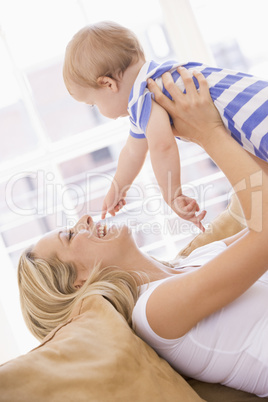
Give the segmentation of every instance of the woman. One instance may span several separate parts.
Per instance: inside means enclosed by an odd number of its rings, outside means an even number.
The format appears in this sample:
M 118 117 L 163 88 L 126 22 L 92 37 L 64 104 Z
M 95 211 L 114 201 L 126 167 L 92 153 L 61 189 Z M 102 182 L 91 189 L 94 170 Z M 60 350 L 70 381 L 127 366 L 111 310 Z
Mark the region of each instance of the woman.
M 74 304 L 89 294 L 101 294 L 108 299 L 129 322 L 140 336 L 149 343 L 180 372 L 208 382 L 218 382 L 262 396 L 268 396 L 268 313 L 267 309 L 268 295 L 267 263 L 268 259 L 267 245 L 268 227 L 268 182 L 267 167 L 243 150 L 226 132 L 210 98 L 206 82 L 201 74 L 195 74 L 201 87 L 198 94 L 186 70 L 182 74 L 186 88 L 186 96 L 176 91 L 167 75 L 165 82 L 176 103 L 165 103 L 156 90 L 156 100 L 163 102 L 170 112 L 179 135 L 199 144 L 206 150 L 226 175 L 236 191 L 249 227 L 231 238 L 205 246 L 192 253 L 188 259 L 183 260 L 185 268 L 168 266 L 152 259 L 138 249 L 127 226 L 113 227 L 107 231 L 99 224 L 95 225 L 90 216 L 84 216 L 70 231 L 63 229 L 48 234 L 20 258 L 18 275 L 23 313 L 29 328 L 37 338 L 41 339 L 56 326 L 67 319 Z

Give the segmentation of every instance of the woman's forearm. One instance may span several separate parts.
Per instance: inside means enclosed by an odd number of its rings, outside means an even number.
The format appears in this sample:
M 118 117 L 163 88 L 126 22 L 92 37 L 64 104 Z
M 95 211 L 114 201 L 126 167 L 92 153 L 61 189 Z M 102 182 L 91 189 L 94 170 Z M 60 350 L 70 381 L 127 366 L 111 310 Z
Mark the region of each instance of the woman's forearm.
M 267 177 L 261 169 L 258 163 L 234 140 L 223 126 L 218 126 L 213 133 L 200 144 L 204 149 L 216 163 L 223 172 L 230 182 L 239 199 L 249 228 L 260 232 L 267 221 L 268 205 L 267 207 L 268 195 L 268 188 Z

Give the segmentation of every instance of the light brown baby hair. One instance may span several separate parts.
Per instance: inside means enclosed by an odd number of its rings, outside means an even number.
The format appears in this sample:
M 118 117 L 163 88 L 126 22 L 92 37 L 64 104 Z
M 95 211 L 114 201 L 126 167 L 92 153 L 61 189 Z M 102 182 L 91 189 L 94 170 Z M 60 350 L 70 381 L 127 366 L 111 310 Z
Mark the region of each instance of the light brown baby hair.
M 120 78 L 128 67 L 141 59 L 145 61 L 144 52 L 135 34 L 130 30 L 114 22 L 104 21 L 91 25 L 87 26 L 78 31 L 67 45 L 63 69 L 63 76 L 66 87 L 69 89 L 70 84 L 74 83 L 84 87 L 89 87 L 98 88 L 97 79 L 102 76 L 107 76 L 114 79 Z

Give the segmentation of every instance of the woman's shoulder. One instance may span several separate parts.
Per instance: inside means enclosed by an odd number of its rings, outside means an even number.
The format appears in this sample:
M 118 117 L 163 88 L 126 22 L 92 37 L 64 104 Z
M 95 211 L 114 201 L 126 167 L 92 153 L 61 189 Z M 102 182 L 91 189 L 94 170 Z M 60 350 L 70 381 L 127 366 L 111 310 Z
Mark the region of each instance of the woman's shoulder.
M 198 267 L 204 264 L 210 260 L 221 252 L 227 247 L 224 241 L 215 241 L 215 242 L 202 246 L 195 250 L 187 257 L 176 261 L 175 266 L 175 270 L 182 268 L 187 273 L 187 267 Z M 135 314 L 138 309 L 146 309 L 146 304 L 150 296 L 157 287 L 167 280 L 173 278 L 173 275 L 169 276 L 169 277 L 159 280 L 148 283 L 140 286 L 140 294 L 137 302 L 134 309 Z
M 158 336 L 152 328 L 152 323 L 155 319 L 161 322 L 161 311 L 165 316 L 165 309 L 163 305 L 163 300 L 168 303 L 170 302 L 173 306 L 177 304 L 176 311 L 181 304 L 181 301 L 176 301 L 176 297 L 180 298 L 180 295 L 185 287 L 183 283 L 180 279 L 192 271 L 199 270 L 201 266 L 213 258 L 226 249 L 226 244 L 222 241 L 217 241 L 193 251 L 189 256 L 178 263 L 173 275 L 171 275 L 166 278 L 143 285 L 140 288 L 140 294 L 132 313 L 133 329 L 143 338 L 158 341 L 163 338 Z M 173 298 L 173 301 L 166 298 L 167 292 L 171 292 L 171 299 Z M 167 306 L 168 310 L 170 311 L 171 306 Z M 175 278 L 178 277 L 178 282 Z M 152 311 L 152 305 L 153 307 L 153 314 Z M 176 296 L 174 297 L 174 291 Z M 180 336 L 175 336 L 176 338 Z
M 163 342 L 163 338 L 159 337 L 153 330 L 150 325 L 148 321 L 146 310 L 147 303 L 150 297 L 154 290 L 164 282 L 168 280 L 174 276 L 171 276 L 166 278 L 145 284 L 140 287 L 140 294 L 138 299 L 134 307 L 132 314 L 132 326 L 135 333 L 143 339 L 153 347 L 157 347 Z

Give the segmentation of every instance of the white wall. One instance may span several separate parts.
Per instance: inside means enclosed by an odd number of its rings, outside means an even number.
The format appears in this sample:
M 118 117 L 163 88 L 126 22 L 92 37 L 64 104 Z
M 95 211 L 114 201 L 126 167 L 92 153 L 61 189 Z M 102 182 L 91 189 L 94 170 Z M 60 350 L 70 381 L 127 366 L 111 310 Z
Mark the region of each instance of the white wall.
M 211 52 L 204 40 L 196 21 L 194 14 L 190 5 L 189 0 L 159 0 L 163 10 L 163 15 L 166 27 L 170 37 L 171 42 L 180 63 L 192 61 L 197 61 L 205 63 L 205 64 L 214 65 L 214 60 Z

